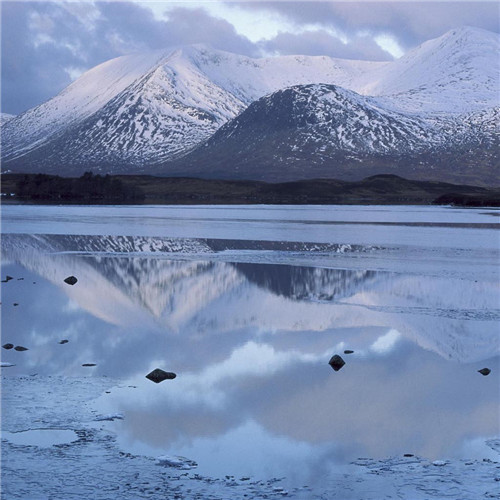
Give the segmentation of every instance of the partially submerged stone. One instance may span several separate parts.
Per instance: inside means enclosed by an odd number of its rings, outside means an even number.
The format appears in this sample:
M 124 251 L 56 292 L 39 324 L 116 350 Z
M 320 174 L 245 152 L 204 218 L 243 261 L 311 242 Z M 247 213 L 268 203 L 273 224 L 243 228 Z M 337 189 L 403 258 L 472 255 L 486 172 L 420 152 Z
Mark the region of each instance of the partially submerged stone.
M 477 371 L 484 376 L 486 376 L 490 374 L 491 372 L 492 371 L 488 368 L 484 368 Z
M 329 364 L 333 369 L 334 371 L 338 371 L 345 365 L 345 361 L 342 358 L 342 357 L 336 354 L 330 359 Z
M 14 345 L 10 343 L 7 343 L 2 346 L 3 348 L 8 350 L 14 348 Z
M 16 346 L 15 345 L 14 350 L 19 351 L 26 351 L 29 349 L 22 346 Z
M 94 363 L 86 363 L 81 365 L 83 366 L 81 367 L 93 367 L 97 365 Z
M 65 344 L 69 342 L 67 339 L 62 339 L 64 340 L 59 341 L 59 344 Z
M 8 275 L 7 275 L 5 279 L 1 281 L 5 283 L 13 279 L 14 279 L 14 278 Z
M 72 285 L 76 284 L 78 280 L 77 279 L 75 276 L 70 276 L 65 279 L 64 278 L 64 282 L 70 285 Z
M 155 383 L 159 383 L 165 380 L 170 379 L 174 379 L 176 378 L 176 374 L 171 372 L 167 372 L 161 369 L 157 368 L 146 375 L 146 379 L 147 378 Z
M 177 469 L 188 470 L 196 468 L 198 465 L 195 461 L 181 456 L 177 456 L 164 455 L 156 457 L 156 464 L 161 466 L 168 467 L 176 468 Z
M 351 354 L 355 352 L 352 350 L 344 350 L 344 354 Z

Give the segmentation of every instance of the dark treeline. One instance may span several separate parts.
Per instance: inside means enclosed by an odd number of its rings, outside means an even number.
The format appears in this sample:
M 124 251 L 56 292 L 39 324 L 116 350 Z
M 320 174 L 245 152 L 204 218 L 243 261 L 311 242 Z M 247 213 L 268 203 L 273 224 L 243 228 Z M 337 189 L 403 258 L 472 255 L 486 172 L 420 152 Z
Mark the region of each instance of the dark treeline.
M 80 178 L 66 178 L 44 174 L 25 174 L 16 184 L 16 194 L 18 198 L 26 200 L 69 201 L 101 202 L 116 201 L 140 201 L 144 199 L 144 195 L 141 190 L 135 187 L 109 175 L 95 175 L 91 172 L 85 172 Z
M 439 182 L 408 180 L 395 175 L 382 174 L 355 181 L 328 179 L 301 180 L 282 183 L 268 183 L 260 181 L 242 181 L 209 179 L 156 177 L 143 175 L 97 175 L 87 172 L 79 178 L 67 178 L 44 174 L 1 174 L 2 201 L 9 203 L 24 202 L 30 203 L 133 204 L 342 204 L 446 204 L 462 206 L 500 206 L 500 189 L 475 186 L 457 185 Z

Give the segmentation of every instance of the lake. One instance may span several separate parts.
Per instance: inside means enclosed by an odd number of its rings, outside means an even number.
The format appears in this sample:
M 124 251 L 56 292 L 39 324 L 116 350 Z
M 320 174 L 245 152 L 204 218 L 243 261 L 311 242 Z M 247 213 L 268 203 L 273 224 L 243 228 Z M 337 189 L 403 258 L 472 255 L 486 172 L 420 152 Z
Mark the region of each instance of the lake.
M 78 498 L 90 488 L 90 498 L 166 498 L 220 498 L 377 498 L 403 495 L 407 498 L 441 498 L 447 491 L 472 500 L 497 488 L 500 428 L 500 292 L 499 210 L 416 206 L 2 206 L 2 281 L 2 316 L 2 341 L 28 350 L 2 349 L 2 488 L 10 498 Z M 144 377 L 156 367 L 178 375 L 157 385 Z M 338 372 L 327 364 L 337 353 L 346 363 Z M 97 487 L 92 480 L 96 473 L 106 487 Z M 63 282 L 69 275 L 78 278 L 74 286 Z M 58 432 L 52 444 L 46 430 Z M 485 367 L 492 371 L 487 377 L 477 372 Z

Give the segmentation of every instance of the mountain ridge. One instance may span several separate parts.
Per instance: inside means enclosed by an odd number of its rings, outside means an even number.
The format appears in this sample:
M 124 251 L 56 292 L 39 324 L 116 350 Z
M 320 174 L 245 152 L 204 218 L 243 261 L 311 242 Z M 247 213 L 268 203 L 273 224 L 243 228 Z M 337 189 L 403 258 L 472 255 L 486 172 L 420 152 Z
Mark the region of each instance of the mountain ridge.
M 326 56 L 289 56 L 256 59 L 211 49 L 201 45 L 174 48 L 116 58 L 89 70 L 54 98 L 2 124 L 2 167 L 4 172 L 41 172 L 66 175 L 78 175 L 88 170 L 103 173 L 152 173 L 166 175 L 179 174 L 165 167 L 191 153 L 258 99 L 293 85 L 324 84 L 334 85 L 375 99 L 386 115 L 400 114 L 401 127 L 411 123 L 423 130 L 434 130 L 436 122 L 445 122 L 444 126 L 465 132 L 470 128 L 480 141 L 485 120 L 475 125 L 481 113 L 490 113 L 491 104 L 498 104 L 498 36 L 485 30 L 464 28 L 451 31 L 441 37 L 424 43 L 398 60 L 387 62 L 354 61 L 330 58 Z M 349 171 L 352 162 L 345 161 L 340 171 Z M 398 164 L 393 162 L 390 172 L 397 173 Z M 318 176 L 313 171 L 305 176 Z M 471 115 L 469 124 L 464 117 Z

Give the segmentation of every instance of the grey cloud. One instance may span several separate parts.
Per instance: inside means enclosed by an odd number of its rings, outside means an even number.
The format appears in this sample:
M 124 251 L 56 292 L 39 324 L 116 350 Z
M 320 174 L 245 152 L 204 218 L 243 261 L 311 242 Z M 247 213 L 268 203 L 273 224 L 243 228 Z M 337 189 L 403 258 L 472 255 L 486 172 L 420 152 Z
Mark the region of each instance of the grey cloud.
M 498 32 L 500 28 L 498 3 L 486 1 L 472 2 L 421 2 L 406 1 L 370 2 L 316 2 L 312 1 L 292 2 L 259 2 L 255 1 L 228 5 L 236 5 L 241 8 L 275 11 L 298 25 L 315 24 L 343 31 L 348 37 L 360 32 L 368 32 L 372 34 L 389 34 L 395 37 L 403 48 L 411 48 L 431 38 L 437 37 L 449 30 L 460 26 L 469 25 Z
M 329 55 L 327 56 L 349 59 L 357 59 L 377 61 L 391 60 L 392 56 L 377 45 L 372 38 L 359 35 L 345 44 L 339 39 L 324 30 L 308 31 L 300 34 L 284 33 L 280 33 L 273 39 L 264 41 L 259 45 L 267 52 L 285 55 L 299 54 L 308 55 Z
M 217 48 L 250 55 L 257 55 L 257 47 L 244 37 L 238 34 L 230 22 L 212 17 L 202 9 L 177 8 L 169 12 L 169 19 L 165 21 L 156 19 L 150 10 L 133 3 L 117 2 L 77 3 L 35 2 L 8 2 L 2 2 L 2 90 L 1 99 L 3 112 L 18 114 L 52 97 L 71 82 L 71 69 L 85 70 L 112 58 L 128 53 L 168 47 L 174 45 L 204 43 Z

